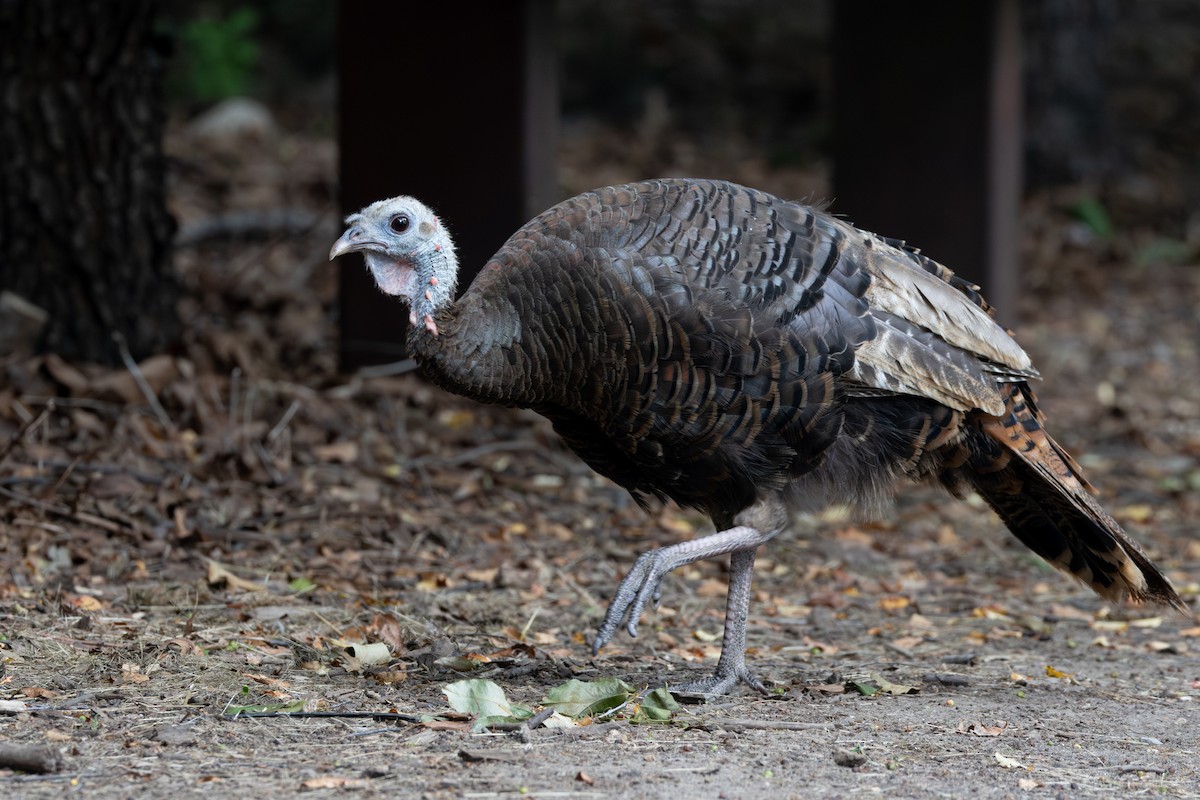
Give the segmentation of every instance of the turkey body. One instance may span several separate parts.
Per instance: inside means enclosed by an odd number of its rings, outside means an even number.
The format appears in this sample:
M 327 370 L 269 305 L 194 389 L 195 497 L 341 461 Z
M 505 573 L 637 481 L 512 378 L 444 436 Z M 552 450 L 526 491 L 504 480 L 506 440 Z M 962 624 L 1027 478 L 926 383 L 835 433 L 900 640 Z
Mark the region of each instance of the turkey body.
M 438 304 L 410 334 L 410 347 L 429 378 L 451 391 L 485 402 L 531 408 L 549 418 L 562 438 L 592 468 L 624 487 L 643 505 L 652 497 L 699 509 L 712 519 L 718 533 L 646 553 L 625 577 L 596 639 L 597 650 L 623 625 L 634 635 L 642 611 L 669 570 L 697 559 L 732 554 L 724 647 L 716 674 L 688 688 L 715 695 L 740 682 L 763 688 L 744 663 L 746 618 L 755 550 L 785 527 L 789 510 L 839 503 L 879 511 L 900 481 L 938 483 L 957 495 L 976 489 L 1024 544 L 1112 600 L 1129 597 L 1184 606 L 1164 577 L 1096 503 L 1075 462 L 1047 435 L 1029 381 L 1038 376 L 1025 353 L 996 322 L 976 287 L 904 245 L 855 228 L 819 210 L 734 184 L 695 180 L 661 180 L 595 190 L 563 202 L 529 222 L 500 249 L 458 301 Z

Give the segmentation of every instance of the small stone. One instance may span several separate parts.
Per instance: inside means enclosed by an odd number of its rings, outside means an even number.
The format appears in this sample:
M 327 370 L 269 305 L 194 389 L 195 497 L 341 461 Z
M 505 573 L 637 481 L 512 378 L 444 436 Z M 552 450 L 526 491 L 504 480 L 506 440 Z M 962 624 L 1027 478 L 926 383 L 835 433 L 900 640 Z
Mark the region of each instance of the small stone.
M 193 744 L 196 739 L 196 733 L 192 724 L 186 723 L 159 726 L 154 731 L 151 738 L 163 744 L 174 746 L 185 746 Z

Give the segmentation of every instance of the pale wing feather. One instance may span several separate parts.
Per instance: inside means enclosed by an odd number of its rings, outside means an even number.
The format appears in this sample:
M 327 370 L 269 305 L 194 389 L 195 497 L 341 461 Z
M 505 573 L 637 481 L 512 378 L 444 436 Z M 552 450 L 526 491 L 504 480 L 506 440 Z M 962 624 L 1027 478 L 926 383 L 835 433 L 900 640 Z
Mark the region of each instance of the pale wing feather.
M 911 254 L 837 220 L 832 221 L 842 227 L 847 247 L 842 257 L 856 261 L 870 276 L 871 282 L 865 294 L 877 334 L 858 348 L 852 377 L 868 387 L 928 397 L 957 410 L 979 409 L 993 415 L 1003 415 L 1004 401 L 997 385 L 1006 379 L 1037 377 L 1029 356 L 991 316 L 963 292 L 922 268 Z

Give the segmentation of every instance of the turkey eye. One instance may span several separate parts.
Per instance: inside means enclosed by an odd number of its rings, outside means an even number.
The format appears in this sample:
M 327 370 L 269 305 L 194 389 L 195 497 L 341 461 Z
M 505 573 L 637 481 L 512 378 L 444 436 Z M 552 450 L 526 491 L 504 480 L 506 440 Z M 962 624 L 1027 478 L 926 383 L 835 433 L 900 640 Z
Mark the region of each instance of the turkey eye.
M 389 225 L 392 231 L 396 233 L 403 233 L 410 227 L 410 220 L 408 216 L 403 214 L 400 214 L 393 217 L 390 221 Z

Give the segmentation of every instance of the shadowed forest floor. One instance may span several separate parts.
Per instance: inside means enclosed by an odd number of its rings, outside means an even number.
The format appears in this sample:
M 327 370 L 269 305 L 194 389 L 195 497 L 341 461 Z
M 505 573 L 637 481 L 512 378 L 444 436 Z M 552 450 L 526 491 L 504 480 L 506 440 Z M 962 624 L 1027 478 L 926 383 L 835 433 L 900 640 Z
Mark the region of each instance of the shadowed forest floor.
M 611 592 L 640 552 L 706 531 L 698 516 L 669 506 L 648 515 L 568 452 L 539 417 L 451 398 L 409 374 L 335 374 L 334 270 L 323 263 L 339 223 L 329 209 L 335 155 L 329 142 L 298 140 L 212 144 L 175 134 L 173 208 L 191 239 L 176 258 L 188 291 L 184 348 L 140 364 L 154 402 L 127 371 L 68 364 L 51 356 L 11 360 L 0 396 L 0 734 L 0 743 L 47 744 L 63 754 L 63 770 L 42 776 L 0 771 L 0 791 L 10 797 L 285 796 L 563 797 L 1134 796 L 1200 797 L 1200 626 L 1160 608 L 1112 608 L 1035 559 L 979 501 L 957 502 L 928 490 L 905 490 L 885 519 L 804 518 L 760 555 L 750 629 L 750 661 L 778 692 L 768 699 L 745 691 L 706 705 L 685 705 L 663 723 L 634 723 L 625 712 L 572 727 L 476 731 L 450 708 L 442 687 L 465 676 L 492 679 L 512 701 L 534 706 L 563 681 L 620 677 L 636 689 L 691 679 L 713 669 L 723 622 L 724 564 L 698 563 L 667 578 L 662 607 L 647 614 L 637 641 L 622 635 L 597 658 L 587 648 Z M 1082 243 L 1061 196 L 1030 201 L 1020 338 L 1047 379 L 1038 391 L 1056 437 L 1077 456 L 1111 512 L 1150 553 L 1193 607 L 1200 592 L 1200 267 L 1132 265 L 1138 232 L 1110 244 Z M 260 213 L 287 206 L 311 212 L 301 229 L 258 236 L 194 227 L 230 210 Z M 334 717 L 229 717 L 230 706 L 294 707 Z M 346 655 L 345 642 L 385 642 L 391 656 L 370 665 Z M 351 712 L 397 713 L 413 719 L 335 716 Z

